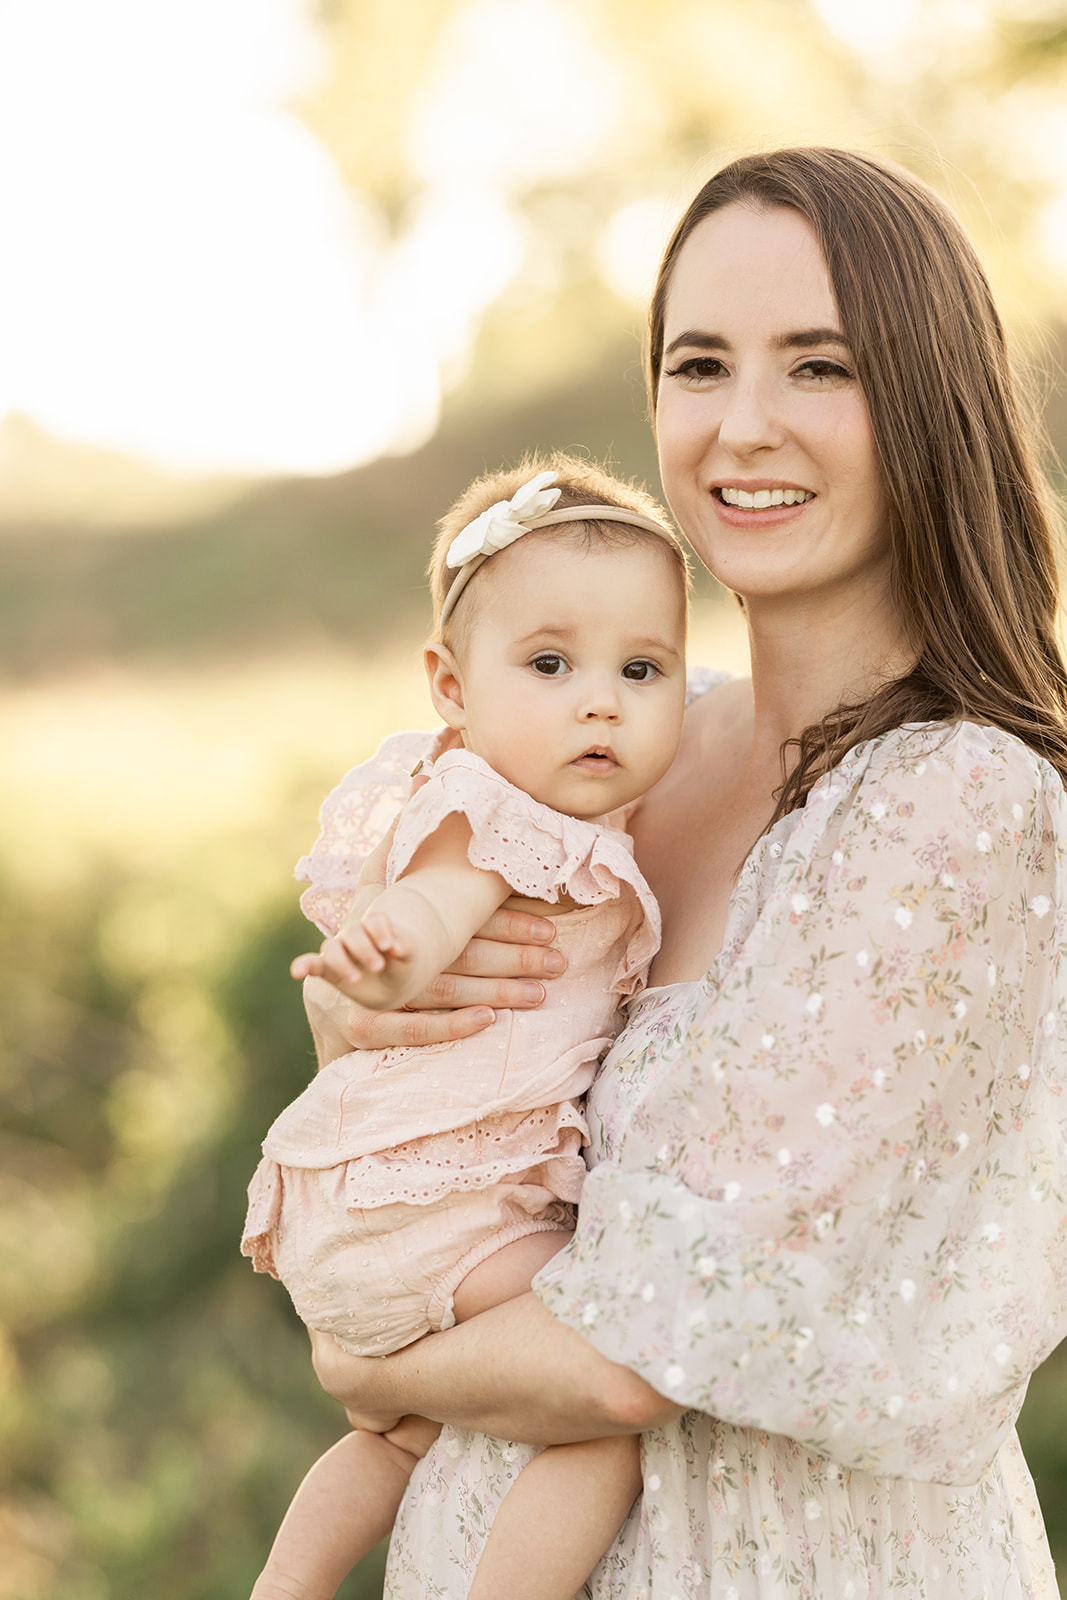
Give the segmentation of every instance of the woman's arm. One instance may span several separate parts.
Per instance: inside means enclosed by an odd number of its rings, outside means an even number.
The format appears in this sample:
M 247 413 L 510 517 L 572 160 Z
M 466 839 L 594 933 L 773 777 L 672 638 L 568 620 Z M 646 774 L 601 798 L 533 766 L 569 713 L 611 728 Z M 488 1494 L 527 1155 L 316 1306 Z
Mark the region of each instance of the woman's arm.
M 557 1321 L 531 1293 L 502 1304 L 445 1333 L 435 1333 L 383 1359 L 348 1356 L 330 1336 L 312 1331 L 313 1359 L 319 1382 L 348 1410 L 369 1419 L 413 1412 L 467 1429 L 541 1446 L 644 1431 L 678 1417 L 682 1411 L 630 1370 L 605 1359 L 582 1336 Z
M 741 888 L 733 949 L 660 1074 L 583 1189 L 576 1238 L 537 1278 L 538 1292 L 550 1312 L 689 1409 L 786 1437 L 853 1469 L 946 1484 L 974 1484 L 1011 1432 L 1031 1373 L 1067 1331 L 1067 1169 L 1063 1160 L 1067 973 L 1067 799 L 1057 774 L 1009 735 L 968 724 L 903 731 L 854 750 L 756 859 Z

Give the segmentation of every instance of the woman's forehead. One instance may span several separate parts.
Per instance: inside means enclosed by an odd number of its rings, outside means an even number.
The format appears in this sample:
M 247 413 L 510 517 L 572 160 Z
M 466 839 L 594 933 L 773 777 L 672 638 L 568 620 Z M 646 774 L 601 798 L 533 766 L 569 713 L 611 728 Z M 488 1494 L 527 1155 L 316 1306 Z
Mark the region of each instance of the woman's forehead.
M 669 343 L 688 329 L 732 341 L 738 323 L 784 334 L 821 329 L 840 329 L 840 320 L 824 256 L 809 222 L 796 211 L 782 207 L 761 209 L 736 203 L 712 213 L 696 226 L 681 248 L 674 265 L 666 301 L 666 337 Z

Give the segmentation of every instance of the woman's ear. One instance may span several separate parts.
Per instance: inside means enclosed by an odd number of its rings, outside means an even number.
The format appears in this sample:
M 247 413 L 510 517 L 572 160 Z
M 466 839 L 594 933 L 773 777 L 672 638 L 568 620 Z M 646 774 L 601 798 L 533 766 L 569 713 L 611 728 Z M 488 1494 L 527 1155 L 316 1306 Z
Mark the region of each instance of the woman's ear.
M 430 643 L 424 648 L 424 664 L 428 679 L 430 694 L 437 713 L 448 726 L 458 731 L 464 731 L 466 726 L 463 684 L 460 669 L 452 652 L 444 644 Z

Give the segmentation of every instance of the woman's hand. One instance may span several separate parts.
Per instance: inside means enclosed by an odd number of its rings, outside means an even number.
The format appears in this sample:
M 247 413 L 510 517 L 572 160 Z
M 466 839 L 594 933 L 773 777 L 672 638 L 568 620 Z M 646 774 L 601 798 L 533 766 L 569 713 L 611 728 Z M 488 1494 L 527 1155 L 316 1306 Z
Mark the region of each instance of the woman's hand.
M 322 1388 L 343 1405 L 351 1425 L 373 1432 L 386 1432 L 400 1420 L 395 1407 L 375 1409 L 373 1401 L 381 1396 L 382 1358 L 354 1356 L 344 1350 L 330 1334 L 309 1328 L 314 1370 Z
M 495 1008 L 534 1009 L 545 1000 L 544 982 L 565 971 L 566 960 L 554 945 L 555 927 L 551 919 L 500 907 L 450 967 L 398 1012 L 371 1012 L 345 997 L 329 983 L 314 977 L 306 978 L 303 992 L 321 1067 L 354 1049 L 371 1050 L 440 1044 L 468 1037 L 492 1024 Z M 298 964 L 294 963 L 294 976 L 303 976 Z
M 600 1355 L 580 1334 L 559 1323 L 529 1292 L 486 1311 L 446 1332 L 433 1333 L 383 1358 L 350 1356 L 329 1335 L 311 1331 L 313 1362 L 322 1388 L 343 1405 L 354 1424 L 378 1431 L 402 1410 L 468 1429 L 541 1446 L 644 1431 L 679 1416 L 682 1409 L 655 1391 L 640 1376 Z

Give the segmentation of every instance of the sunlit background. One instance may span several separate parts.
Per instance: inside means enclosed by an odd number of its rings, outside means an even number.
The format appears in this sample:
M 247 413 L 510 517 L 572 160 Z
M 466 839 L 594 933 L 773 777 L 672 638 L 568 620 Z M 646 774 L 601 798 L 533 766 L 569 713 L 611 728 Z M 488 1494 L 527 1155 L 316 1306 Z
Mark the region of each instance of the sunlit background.
M 1067 5 L 1030 0 L 190 0 L 0 0 L 0 1440 L 0 1600 L 233 1600 L 247 1590 L 293 1484 L 339 1425 L 311 1378 L 304 1339 L 281 1292 L 236 1256 L 244 1190 L 264 1128 L 310 1072 L 307 1038 L 286 962 L 305 942 L 289 872 L 313 835 L 319 797 L 388 730 L 428 723 L 416 654 L 427 611 L 421 580 L 434 519 L 473 473 L 537 445 L 582 448 L 655 481 L 639 371 L 642 306 L 665 234 L 700 180 L 731 153 L 777 142 L 841 142 L 897 159 L 933 183 L 960 210 L 988 265 L 1021 355 L 1045 395 L 1053 444 L 1067 454 L 1067 409 L 1056 388 L 1067 347 Z M 1038 1376 L 1023 1422 L 1054 1542 L 1067 1555 L 1067 1399 L 1055 1361 Z M 744 662 L 735 612 L 705 585 L 698 605 L 695 657 L 732 668 Z M 381 1564 L 373 1561 L 343 1592 L 370 1600 Z

